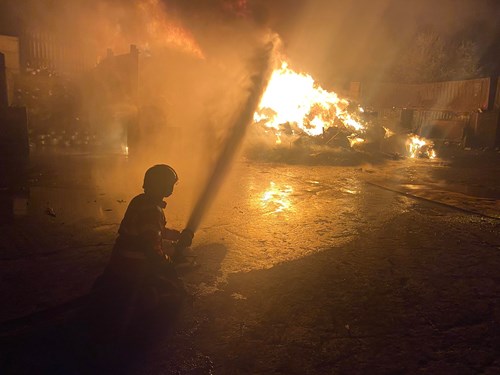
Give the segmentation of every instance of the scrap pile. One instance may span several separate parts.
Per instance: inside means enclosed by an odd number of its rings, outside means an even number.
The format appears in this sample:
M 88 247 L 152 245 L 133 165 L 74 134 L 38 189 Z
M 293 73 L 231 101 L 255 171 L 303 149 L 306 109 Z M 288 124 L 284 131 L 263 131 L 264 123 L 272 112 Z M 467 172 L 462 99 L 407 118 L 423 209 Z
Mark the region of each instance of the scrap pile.
M 262 159 L 268 158 L 281 161 L 307 161 L 332 162 L 339 161 L 343 164 L 350 164 L 362 161 L 377 161 L 385 156 L 416 157 L 434 158 L 435 154 L 432 143 L 414 134 L 392 130 L 379 124 L 375 112 L 366 110 L 352 101 L 340 97 L 334 92 L 328 92 L 315 83 L 310 75 L 295 72 L 289 68 L 287 62 L 282 62 L 281 66 L 274 70 L 268 85 L 257 110 L 254 115 L 253 143 L 249 153 L 251 157 Z

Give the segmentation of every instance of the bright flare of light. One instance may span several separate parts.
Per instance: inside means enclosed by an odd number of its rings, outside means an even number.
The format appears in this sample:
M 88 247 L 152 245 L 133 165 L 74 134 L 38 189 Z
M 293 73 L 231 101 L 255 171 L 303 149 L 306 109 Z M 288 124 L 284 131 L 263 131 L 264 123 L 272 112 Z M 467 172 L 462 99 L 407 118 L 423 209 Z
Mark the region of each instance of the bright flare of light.
M 309 135 L 314 136 L 320 135 L 325 130 L 334 125 L 334 121 L 338 119 L 346 127 L 359 131 L 364 129 L 363 125 L 351 116 L 347 109 L 349 101 L 339 98 L 336 93 L 326 91 L 316 84 L 310 75 L 297 73 L 288 68 L 287 62 L 283 62 L 280 68 L 273 71 L 270 80 L 261 100 L 257 111 L 254 115 L 254 121 L 262 123 L 268 127 L 278 129 L 281 124 L 289 123 L 295 125 Z
M 434 146 L 433 142 L 425 139 L 416 135 L 411 135 L 407 142 L 408 151 L 411 158 L 422 157 L 427 157 L 431 159 L 435 158 L 436 154 L 432 147 Z
M 281 125 L 288 124 L 295 126 L 308 135 L 313 136 L 318 136 L 324 133 L 328 128 L 341 126 L 352 131 L 352 135 L 347 137 L 351 147 L 365 142 L 364 135 L 366 128 L 348 109 L 350 102 L 340 97 L 334 92 L 328 92 L 315 83 L 311 75 L 297 73 L 290 69 L 286 62 L 282 62 L 281 67 L 274 70 L 257 110 L 254 114 L 254 122 L 273 129 L 277 138 L 276 143 L 281 143 Z M 413 134 L 406 143 L 410 158 L 425 157 L 432 159 L 436 157 L 432 142 Z M 277 192 L 273 183 L 271 189 L 265 193 L 263 201 L 267 201 Z M 385 133 L 383 138 L 388 138 L 396 134 L 384 126 Z M 358 107 L 356 112 L 361 113 L 366 112 L 362 107 Z M 279 212 L 286 208 L 278 208 L 275 212 Z
M 384 138 L 388 138 L 396 134 L 394 133 L 396 132 L 391 131 L 389 128 L 385 127 L 383 127 L 384 131 L 385 131 Z
M 274 182 L 270 182 L 270 186 L 263 194 L 261 198 L 262 207 L 267 209 L 273 210 L 269 213 L 278 213 L 290 209 L 291 205 L 291 202 L 288 197 L 293 191 L 292 187 L 287 185 L 280 189 Z
M 281 133 L 280 131 L 276 131 L 276 144 L 281 144 L 282 142 L 281 137 Z
M 365 140 L 363 138 L 357 137 L 354 135 L 347 137 L 347 138 L 350 144 L 351 148 L 358 144 L 365 142 Z

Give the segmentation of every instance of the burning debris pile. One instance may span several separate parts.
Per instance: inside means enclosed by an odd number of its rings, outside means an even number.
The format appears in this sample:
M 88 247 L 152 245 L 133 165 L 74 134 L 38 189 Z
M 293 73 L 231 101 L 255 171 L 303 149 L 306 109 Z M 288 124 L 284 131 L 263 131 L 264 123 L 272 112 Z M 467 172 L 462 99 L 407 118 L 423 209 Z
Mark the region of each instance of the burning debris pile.
M 335 92 L 326 91 L 317 84 L 310 75 L 295 72 L 283 61 L 280 67 L 274 70 L 254 117 L 254 132 L 260 132 L 260 144 L 251 149 L 250 157 L 267 158 L 273 154 L 283 161 L 299 156 L 303 160 L 304 156 L 326 162 L 341 159 L 350 159 L 349 163 L 368 161 L 376 161 L 388 155 L 382 151 L 388 138 L 403 138 L 398 156 L 432 158 L 436 156 L 431 142 L 413 134 L 400 134 L 390 129 L 379 125 L 373 113 L 366 111 L 359 105 L 347 99 L 339 97 Z
M 436 157 L 436 153 L 433 148 L 434 144 L 430 141 L 416 135 L 412 135 L 407 141 L 408 153 L 411 158 L 426 158 L 433 159 Z
M 305 134 L 312 136 L 319 136 L 332 127 L 351 129 L 353 134 L 361 133 L 365 128 L 357 116 L 347 109 L 351 105 L 348 100 L 339 98 L 336 93 L 329 92 L 316 85 L 313 79 L 309 75 L 299 74 L 289 69 L 287 63 L 283 62 L 280 68 L 274 71 L 254 117 L 255 122 L 259 123 L 268 128 L 274 129 L 279 143 L 281 133 L 280 126 L 286 124 L 292 125 Z

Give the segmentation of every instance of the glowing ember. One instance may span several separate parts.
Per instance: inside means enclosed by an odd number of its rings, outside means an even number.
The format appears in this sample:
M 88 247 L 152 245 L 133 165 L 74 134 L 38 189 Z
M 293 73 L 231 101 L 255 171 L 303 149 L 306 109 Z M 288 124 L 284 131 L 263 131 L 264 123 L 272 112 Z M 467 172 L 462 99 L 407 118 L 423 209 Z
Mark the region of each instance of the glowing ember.
M 334 92 L 328 92 L 315 83 L 310 75 L 298 73 L 289 68 L 287 62 L 282 62 L 280 68 L 274 70 L 257 110 L 254 114 L 254 122 L 264 126 L 276 136 L 276 143 L 281 144 L 283 135 L 308 135 L 314 137 L 322 135 L 330 128 L 335 128 L 339 131 L 330 140 L 334 139 L 338 134 L 345 134 L 351 148 L 374 141 L 367 137 L 371 133 L 377 133 L 377 129 L 373 132 L 367 132 L 367 127 L 374 127 L 378 125 L 369 123 L 361 123 L 358 116 L 362 116 L 366 110 L 360 106 L 353 106 L 347 99 L 341 98 Z M 406 144 L 409 156 L 413 158 L 418 157 L 423 157 L 432 159 L 436 157 L 432 142 L 412 134 Z M 387 127 L 381 127 L 384 131 L 384 138 L 389 138 L 396 134 Z
M 346 109 L 350 103 L 345 99 L 340 99 L 336 93 L 326 91 L 316 84 L 311 76 L 304 74 L 297 73 L 288 68 L 287 62 L 283 62 L 280 68 L 273 71 L 267 88 L 263 95 L 257 111 L 254 116 L 254 121 L 278 130 L 280 125 L 288 123 L 294 125 L 307 134 L 313 136 L 321 135 L 325 130 L 340 122 L 345 127 L 358 131 L 364 130 L 364 126 L 354 118 Z
M 433 149 L 434 144 L 430 141 L 416 135 L 412 135 L 407 142 L 407 146 L 409 154 L 411 158 L 422 157 L 426 157 L 432 159 L 436 157 L 436 153 Z
M 389 128 L 385 127 L 383 127 L 384 131 L 385 131 L 384 138 L 388 138 L 396 134 L 394 133 L 396 132 L 391 131 Z
M 263 208 L 267 208 L 271 210 L 270 214 L 271 213 L 278 213 L 290 209 L 291 203 L 288 197 L 293 191 L 292 187 L 287 185 L 280 189 L 274 182 L 271 182 L 269 187 L 264 193 L 261 199 L 262 205 Z
M 363 138 L 357 137 L 354 135 L 346 138 L 350 141 L 349 142 L 351 147 L 353 147 L 358 144 L 365 142 L 365 140 Z

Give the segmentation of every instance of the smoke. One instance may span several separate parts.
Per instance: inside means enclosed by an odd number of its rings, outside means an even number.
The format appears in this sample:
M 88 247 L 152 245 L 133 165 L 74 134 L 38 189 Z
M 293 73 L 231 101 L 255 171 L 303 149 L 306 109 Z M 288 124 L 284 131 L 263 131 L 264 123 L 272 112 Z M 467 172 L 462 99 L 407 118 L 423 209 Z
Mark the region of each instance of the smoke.
M 51 39 L 81 51 L 92 62 L 89 69 L 105 57 L 107 49 L 112 49 L 115 55 L 127 53 L 133 43 L 139 48 L 139 82 L 137 102 L 120 103 L 121 97 L 112 98 L 113 92 L 106 93 L 107 108 L 115 108 L 117 117 L 141 117 L 141 126 L 155 128 L 148 138 L 142 153 L 131 157 L 127 167 L 117 163 L 104 177 L 96 172 L 94 176 L 95 183 L 111 192 L 127 190 L 129 196 L 140 191 L 142 174 L 151 164 L 168 163 L 176 169 L 180 177 L 180 186 L 175 194 L 174 209 L 178 206 L 193 203 L 222 149 L 235 116 L 248 94 L 249 77 L 257 70 L 247 64 L 256 50 L 261 48 L 268 33 L 267 29 L 253 20 L 244 3 L 220 2 L 213 7 L 200 1 L 195 10 L 185 3 L 154 0 L 119 1 L 115 0 L 62 0 L 40 1 L 30 0 L 20 3 L 13 0 L 7 0 L 0 5 L 17 21 L 17 32 L 30 31 L 50 34 Z M 110 139 L 119 135 L 109 134 Z M 124 173 L 130 177 L 124 181 Z M 101 125 L 92 123 L 93 128 Z
M 111 48 L 116 52 L 127 52 L 130 44 L 134 44 L 143 49 L 149 48 L 164 47 L 176 48 L 201 57 L 202 53 L 189 31 L 184 27 L 181 21 L 170 14 L 163 3 L 159 0 L 118 1 L 114 0 L 74 0 L 70 1 L 58 0 L 41 1 L 31 0 L 20 2 L 8 0 L 1 6 L 17 23 L 17 34 L 26 31 L 42 32 L 48 34 L 60 44 L 72 44 L 83 50 L 86 55 L 95 62 L 104 56 L 107 48 Z
M 142 48 L 151 48 L 161 45 L 179 49 L 200 56 L 211 51 L 216 54 L 220 45 L 231 44 L 240 36 L 250 37 L 257 30 L 267 28 L 279 34 L 284 42 L 287 54 L 299 70 L 308 71 L 325 86 L 334 81 L 366 78 L 390 69 L 393 61 L 402 53 L 417 32 L 430 30 L 451 38 L 467 38 L 480 44 L 480 50 L 490 61 L 495 59 L 494 47 L 498 44 L 500 7 L 497 0 L 445 0 L 437 2 L 430 0 L 342 0 L 334 1 L 276 0 L 271 2 L 262 0 L 87 0 L 47 0 L 43 1 L 29 0 L 22 1 L 4 0 L 2 4 L 3 23 L 14 22 L 30 27 L 50 27 L 63 38 L 84 41 L 87 51 L 97 58 L 104 55 L 105 46 L 119 52 L 127 52 L 129 44 L 136 44 Z
M 421 32 L 432 31 L 448 39 L 466 39 L 478 44 L 479 53 L 484 56 L 485 64 L 499 64 L 495 49 L 500 39 L 500 25 L 497 21 L 500 14 L 500 7 L 497 0 L 445 0 L 437 2 L 432 0 L 339 0 L 335 1 L 319 0 L 277 0 L 273 1 L 255 0 L 196 0 L 187 2 L 179 0 L 164 0 L 180 14 L 198 39 L 205 31 L 205 22 L 226 25 L 244 18 L 250 21 L 257 27 L 266 27 L 277 33 L 284 42 L 285 51 L 296 70 L 308 72 L 326 88 L 335 83 L 356 80 L 368 80 L 384 76 L 399 58 L 409 48 L 415 35 Z
M 245 134 L 247 129 L 253 123 L 253 115 L 256 110 L 267 83 L 271 70 L 272 47 L 259 53 L 254 62 L 256 66 L 257 71 L 251 78 L 251 86 L 249 90 L 248 97 L 240 112 L 236 118 L 213 169 L 188 221 L 187 227 L 193 231 L 197 229 L 209 205 L 212 201 L 222 182 Z
M 260 49 L 270 30 L 277 33 L 283 42 L 282 47 L 294 70 L 307 72 L 325 88 L 330 89 L 334 83 L 382 76 L 390 68 L 418 30 L 434 29 L 452 36 L 467 35 L 481 41 L 484 50 L 498 39 L 496 1 L 446 0 L 438 2 L 427 0 L 340 0 L 336 1 L 276 0 L 71 0 L 27 0 L 23 1 L 3 0 L 1 6 L 3 29 L 19 28 L 48 30 L 64 43 L 74 44 L 95 64 L 105 55 L 108 48 L 119 54 L 128 52 L 131 43 L 139 47 L 139 99 L 135 108 L 129 107 L 130 112 L 143 113 L 148 108 L 147 121 L 156 122 L 161 128 L 156 146 L 129 165 L 131 191 L 135 185 L 140 190 L 140 176 L 152 163 L 170 163 L 180 175 L 182 189 L 190 192 L 182 193 L 184 202 L 194 202 L 223 149 L 238 110 L 247 99 L 249 78 L 258 68 L 247 66 L 255 50 Z M 110 172 L 108 180 L 102 183 L 113 190 L 117 174 L 125 172 L 119 170 Z

